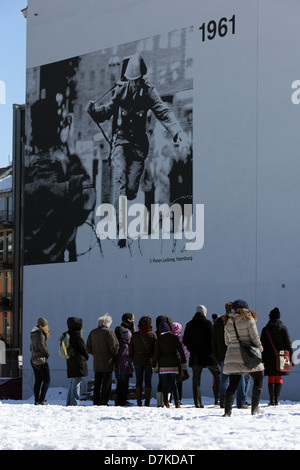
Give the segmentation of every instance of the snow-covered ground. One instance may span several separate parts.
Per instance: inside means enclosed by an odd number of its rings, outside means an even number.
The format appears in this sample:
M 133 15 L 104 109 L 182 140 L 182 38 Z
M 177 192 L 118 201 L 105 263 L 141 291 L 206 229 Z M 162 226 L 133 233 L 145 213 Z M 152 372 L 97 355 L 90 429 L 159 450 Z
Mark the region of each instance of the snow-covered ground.
M 275 407 L 269 407 L 266 401 L 261 402 L 262 413 L 252 417 L 251 411 L 233 408 L 232 418 L 223 418 L 223 409 L 213 406 L 213 398 L 204 398 L 204 409 L 196 409 L 193 405 L 192 399 L 183 399 L 182 409 L 176 409 L 173 404 L 170 409 L 156 407 L 156 400 L 152 398 L 150 407 L 137 407 L 132 400 L 133 406 L 125 407 L 106 406 L 94 407 L 90 401 L 81 402 L 86 406 L 72 407 L 65 407 L 67 388 L 49 388 L 46 406 L 34 406 L 32 398 L 22 401 L 4 400 L 0 401 L 0 450 L 82 450 L 127 451 L 148 450 L 167 450 L 176 455 L 176 451 L 201 450 L 300 450 L 300 403 L 286 401 Z M 113 455 L 109 451 L 108 456 Z

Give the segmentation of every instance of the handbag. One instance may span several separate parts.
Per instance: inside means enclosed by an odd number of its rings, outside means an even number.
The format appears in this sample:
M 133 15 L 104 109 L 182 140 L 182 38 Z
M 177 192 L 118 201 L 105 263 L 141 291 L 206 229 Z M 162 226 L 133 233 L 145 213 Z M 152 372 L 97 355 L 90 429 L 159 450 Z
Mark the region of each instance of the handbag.
M 290 371 L 291 367 L 290 358 L 290 354 L 288 350 L 281 350 L 277 351 L 273 342 L 271 336 L 269 332 L 266 327 L 266 331 L 274 351 L 276 359 L 276 370 L 279 372 L 286 372 Z
M 180 364 L 178 368 L 179 370 L 179 372 L 177 376 L 176 381 L 178 383 L 180 383 L 188 379 L 189 379 L 189 374 L 186 368 L 182 368 L 183 364 Z
M 239 342 L 240 346 L 241 354 L 243 361 L 247 368 L 252 369 L 258 366 L 262 361 L 262 356 L 261 352 L 259 348 L 254 346 L 251 344 L 246 343 L 240 340 L 237 331 L 234 319 L 233 322 L 237 338 Z
M 140 333 L 139 331 L 139 336 L 142 341 L 143 345 L 144 343 L 145 348 L 147 351 L 147 352 L 150 356 L 150 362 L 152 365 L 152 355 L 148 347 Z M 141 352 L 138 353 L 142 354 Z

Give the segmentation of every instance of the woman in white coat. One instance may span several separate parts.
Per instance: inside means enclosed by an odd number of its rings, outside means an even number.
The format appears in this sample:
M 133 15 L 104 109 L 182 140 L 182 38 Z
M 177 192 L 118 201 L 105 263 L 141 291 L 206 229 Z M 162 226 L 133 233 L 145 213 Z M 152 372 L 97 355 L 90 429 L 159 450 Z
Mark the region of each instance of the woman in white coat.
M 225 399 L 225 412 L 224 416 L 231 416 L 232 409 L 235 393 L 242 375 L 250 374 L 254 382 L 252 393 L 251 410 L 251 414 L 257 414 L 262 391 L 263 377 L 263 373 L 264 367 L 262 363 L 252 369 L 245 366 L 241 354 L 239 341 L 235 332 L 234 323 L 236 327 L 240 341 L 253 345 L 263 351 L 256 325 L 256 314 L 249 309 L 247 302 L 241 300 L 237 300 L 232 303 L 232 310 L 224 316 L 224 326 L 225 343 L 227 347 L 224 363 L 223 373 L 229 375 L 229 385 L 226 392 Z

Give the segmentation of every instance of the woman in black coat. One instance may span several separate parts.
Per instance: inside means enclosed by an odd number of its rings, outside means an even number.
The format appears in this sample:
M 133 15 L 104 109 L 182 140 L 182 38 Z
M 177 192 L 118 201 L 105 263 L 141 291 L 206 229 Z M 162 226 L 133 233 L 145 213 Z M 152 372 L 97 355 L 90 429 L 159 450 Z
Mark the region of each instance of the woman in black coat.
M 289 350 L 291 361 L 293 352 L 290 339 L 289 332 L 280 319 L 280 310 L 276 307 L 269 313 L 269 321 L 262 331 L 261 336 L 261 342 L 263 347 L 262 358 L 265 368 L 265 375 L 268 376 L 268 388 L 270 399 L 269 405 L 278 405 L 283 382 L 282 376 L 290 374 L 288 372 L 276 371 L 276 356 L 266 330 L 268 330 L 277 351 L 282 350 Z
M 180 362 L 186 369 L 186 360 L 181 342 L 177 336 L 172 334 L 169 324 L 163 321 L 159 326 L 159 335 L 155 343 L 154 352 L 152 359 L 152 364 L 154 367 L 158 364 L 158 371 L 162 381 L 163 394 L 164 406 L 169 407 L 168 394 L 173 392 L 176 408 L 180 408 L 180 403 L 177 386 L 176 385 L 176 379 L 179 372 L 179 360 L 177 354 L 178 352 L 180 355 Z
M 86 346 L 82 338 L 82 331 L 83 323 L 82 319 L 75 317 L 69 317 L 67 320 L 68 332 L 70 336 L 70 344 L 74 350 L 74 354 L 67 361 L 67 377 L 71 379 L 68 392 L 66 405 L 79 405 L 80 395 L 80 390 L 82 378 L 88 375 L 87 361 L 89 356 L 86 350 Z

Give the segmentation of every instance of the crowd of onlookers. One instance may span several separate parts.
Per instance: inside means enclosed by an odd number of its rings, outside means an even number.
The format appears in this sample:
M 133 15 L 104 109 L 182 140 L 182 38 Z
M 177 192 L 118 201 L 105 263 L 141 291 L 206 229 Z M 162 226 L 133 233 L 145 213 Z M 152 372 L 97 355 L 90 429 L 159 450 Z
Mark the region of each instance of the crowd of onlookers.
M 276 307 L 269 313 L 269 320 L 259 336 L 256 324 L 257 316 L 249 307 L 245 301 L 239 299 L 225 304 L 225 314 L 221 316 L 213 315 L 211 322 L 207 317 L 207 308 L 203 305 L 197 306 L 194 316 L 186 325 L 184 331 L 181 324 L 164 315 L 158 316 L 155 321 L 155 331 L 153 330 L 152 319 L 148 316 L 140 317 L 136 330 L 134 313 L 125 313 L 122 317 L 122 323 L 113 330 L 111 329 L 112 319 L 107 313 L 97 320 L 97 327 L 90 332 L 85 343 L 82 337 L 83 319 L 69 316 L 67 323 L 73 354 L 67 360 L 67 375 L 70 380 L 66 405 L 79 405 L 82 379 L 88 375 L 87 361 L 90 354 L 93 358 L 94 381 L 93 398 L 94 405 L 107 405 L 111 396 L 112 380 L 114 371 L 117 383 L 114 395 L 115 405 L 124 406 L 132 405 L 128 400 L 129 380 L 135 374 L 135 393 L 137 406 L 149 406 L 152 395 L 152 374 L 158 372 L 158 382 L 156 394 L 157 406 L 170 406 L 171 396 L 176 408 L 180 408 L 182 399 L 182 384 L 189 376 L 187 365 L 192 369 L 192 390 L 195 407 L 199 408 L 203 407 L 201 393 L 201 376 L 203 368 L 207 368 L 213 376 L 214 403 L 224 409 L 224 416 L 230 416 L 236 394 L 237 408 L 248 408 L 247 396 L 251 377 L 253 381 L 251 404 L 251 414 L 258 414 L 264 374 L 268 377 L 269 405 L 278 405 L 283 381 L 283 375 L 288 375 L 289 370 L 280 371 L 276 365 L 276 350 L 286 350 L 293 367 L 293 352 L 288 330 L 280 319 L 280 311 Z M 50 381 L 47 341 L 49 337 L 49 331 L 47 319 L 40 317 L 31 332 L 31 363 L 35 377 L 34 390 L 35 404 L 44 404 Z M 240 342 L 251 344 L 261 351 L 261 361 L 254 367 L 246 366 L 242 357 Z

